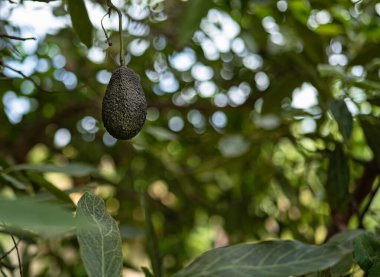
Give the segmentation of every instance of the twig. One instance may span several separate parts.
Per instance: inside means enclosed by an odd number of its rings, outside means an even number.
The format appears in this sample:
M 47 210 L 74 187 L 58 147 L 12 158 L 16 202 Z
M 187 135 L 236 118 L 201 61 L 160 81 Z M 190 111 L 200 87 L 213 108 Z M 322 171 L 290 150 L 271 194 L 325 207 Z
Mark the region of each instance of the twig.
M 16 244 L 16 241 L 13 235 L 10 235 L 14 244 L 14 248 L 15 247 L 18 260 L 19 266 L 20 277 L 23 277 L 23 271 L 22 266 L 21 259 L 18 247 L 18 241 Z
M 42 87 L 32 78 L 26 75 L 20 71 L 8 65 L 6 65 L 2 63 L 0 63 L 0 66 L 4 66 L 2 67 L 7 68 L 17 73 L 22 76 L 26 79 L 30 80 L 30 81 L 41 91 L 49 94 L 60 93 L 55 91 L 50 91 L 46 90 Z
M 16 250 L 17 245 L 19 244 L 20 240 L 19 240 L 16 245 L 15 245 L 0 257 L 0 261 L 10 254 L 15 248 Z
M 106 37 L 106 41 L 110 47 L 111 45 L 112 47 L 112 43 L 104 27 L 103 22 L 104 18 L 108 15 L 110 18 L 111 12 L 111 8 L 109 8 L 107 13 L 102 17 L 101 22 L 101 26 Z
M 5 268 L 11 272 L 13 272 L 15 269 L 16 268 L 12 265 L 10 265 L 0 261 L 0 266 L 4 267 Z
M 376 195 L 380 188 L 380 183 L 379 181 L 376 187 L 371 193 L 369 197 L 369 199 L 366 205 L 363 210 L 361 213 L 360 213 L 358 222 L 359 220 L 358 226 L 359 228 L 363 228 L 364 227 L 363 224 L 364 218 L 370 207 Z
M 0 259 L 0 260 L 1 264 L 5 264 L 1 262 L 2 259 L 11 253 L 14 249 L 16 250 L 19 266 L 20 277 L 23 277 L 22 265 L 19 251 L 18 246 L 21 240 L 20 240 L 17 242 L 12 234 L 10 234 L 10 236 L 13 242 L 14 246 L 14 247 L 5 253 Z M 1 223 L 6 229 L 6 224 L 1 219 Z
M 112 0 L 107 0 L 107 5 L 110 9 L 114 9 L 118 14 L 119 20 L 119 29 L 120 47 L 120 66 L 122 66 L 125 64 L 124 49 L 123 43 L 122 28 L 122 14 L 120 10 L 110 1 Z
M 0 38 L 5 38 L 15 40 L 25 41 L 28 40 L 36 40 L 36 38 L 34 37 L 29 37 L 25 38 L 13 36 L 4 34 L 0 34 Z
M 7 277 L 7 275 L 3 270 L 1 266 L 1 263 L 0 266 L 0 273 L 2 273 L 3 277 Z
M 38 2 L 42 2 L 47 3 L 57 1 L 61 1 L 59 0 L 38 0 Z M 26 1 L 37 1 L 35 0 L 21 0 L 25 2 Z

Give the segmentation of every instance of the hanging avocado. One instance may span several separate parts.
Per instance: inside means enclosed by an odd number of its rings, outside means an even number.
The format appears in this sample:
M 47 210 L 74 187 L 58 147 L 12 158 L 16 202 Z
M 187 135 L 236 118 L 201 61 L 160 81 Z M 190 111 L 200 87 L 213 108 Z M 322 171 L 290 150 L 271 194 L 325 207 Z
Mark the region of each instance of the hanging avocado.
M 112 73 L 112 76 L 106 90 L 102 105 L 102 117 L 106 130 L 114 137 L 121 140 L 127 140 L 132 138 L 138 134 L 142 128 L 146 119 L 147 109 L 147 105 L 143 90 L 141 85 L 139 76 L 132 70 L 125 66 L 121 66 Z

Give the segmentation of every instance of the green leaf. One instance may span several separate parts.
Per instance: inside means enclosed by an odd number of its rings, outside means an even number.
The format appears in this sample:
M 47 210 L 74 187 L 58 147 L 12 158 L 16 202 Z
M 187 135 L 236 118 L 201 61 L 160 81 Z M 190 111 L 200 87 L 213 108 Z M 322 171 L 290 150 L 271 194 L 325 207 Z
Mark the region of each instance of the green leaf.
M 342 79 L 344 79 L 345 83 L 347 83 L 355 86 L 361 88 L 368 90 L 380 91 L 380 82 L 369 80 L 363 78 L 359 78 L 350 74 L 346 74 L 341 66 L 334 66 L 326 64 L 319 64 L 317 68 L 318 68 L 318 71 L 322 77 L 336 77 Z
M 371 272 L 374 264 L 380 264 L 380 243 L 372 236 L 368 234 L 362 234 L 354 240 L 354 258 L 355 260 L 363 270 L 367 272 Z M 376 265 L 376 272 L 378 269 L 378 265 Z
M 374 263 L 369 272 L 368 277 L 376 277 L 380 276 L 380 259 L 376 259 Z
M 210 0 L 204 1 L 206 0 L 192 0 L 187 2 L 187 6 L 182 10 L 185 11 L 181 21 L 182 22 L 179 29 L 178 38 L 178 46 L 181 47 L 189 43 L 195 31 L 199 28 L 201 21 L 207 14 L 210 8 L 214 6 L 214 2 Z
M 353 243 L 354 239 L 355 239 L 361 235 L 366 233 L 366 231 L 362 230 L 358 229 L 360 230 L 349 230 L 338 233 L 333 236 L 329 239 L 327 243 L 338 244 L 342 247 L 343 247 L 352 251 L 353 249 Z M 329 270 L 332 277 L 335 277 L 346 276 L 346 273 L 351 269 L 353 262 L 353 257 L 352 253 L 348 253 L 347 255 L 343 257 L 341 261 L 334 266 Z
M 324 270 L 337 264 L 348 252 L 348 251 L 335 244 L 327 244 L 319 246 L 305 244 L 297 241 L 267 241 L 253 244 L 243 244 L 221 248 L 214 249 L 203 254 L 187 267 L 178 272 L 174 277 L 207 277 L 211 276 L 226 277 L 234 276 L 237 277 L 249 276 L 272 277 L 297 276 Z
M 339 130 L 343 137 L 346 144 L 349 140 L 352 132 L 353 126 L 353 121 L 352 114 L 350 113 L 344 100 L 333 100 L 330 104 L 330 109 L 335 119 L 338 124 Z
M 344 71 L 343 71 L 342 67 L 338 66 L 334 66 L 326 64 L 319 64 L 317 67 L 319 74 L 323 77 L 339 77 L 343 78 L 345 75 Z
M 380 82 L 373 81 L 364 79 L 359 79 L 355 77 L 351 77 L 351 80 L 355 86 L 365 89 L 371 90 L 380 91 Z
M 353 258 L 351 253 L 350 253 L 345 256 L 334 266 L 329 270 L 330 274 L 332 274 L 328 276 L 335 277 L 347 276 L 346 275 L 346 274 L 352 267 L 353 262 Z
M 140 268 L 142 269 L 145 275 L 145 277 L 154 277 L 154 275 L 150 272 L 148 268 L 144 267 Z
M 43 188 L 44 188 L 52 194 L 58 199 L 68 204 L 73 205 L 74 205 L 73 201 L 71 199 L 65 192 L 61 190 L 51 183 L 38 174 L 37 174 L 33 172 L 27 172 L 27 176 L 28 176 L 30 181 L 35 184 Z
M 328 243 L 338 244 L 346 248 L 353 249 L 353 241 L 359 236 L 366 233 L 366 231 L 364 230 L 359 229 L 357 230 L 349 230 L 337 233 L 328 240 Z
M 14 166 L 10 169 L 14 171 L 18 171 L 22 170 L 39 172 L 43 173 L 48 172 L 55 172 L 64 173 L 72 176 L 79 177 L 91 174 L 97 173 L 97 169 L 95 167 L 88 165 L 80 163 L 73 163 L 66 165 L 62 166 L 58 166 L 53 164 L 22 164 Z
M 77 212 L 77 219 L 88 223 L 93 228 L 78 228 L 77 233 L 77 237 L 79 242 L 81 257 L 84 263 L 87 272 L 90 277 L 117 277 L 121 276 L 123 260 L 122 255 L 120 233 L 116 221 L 107 213 L 104 202 L 101 197 L 95 196 L 88 192 L 86 192 L 81 198 L 78 203 Z
M 79 38 L 89 49 L 92 44 L 92 39 L 93 27 L 90 21 L 85 5 L 83 0 L 68 0 L 68 11 L 70 15 L 73 27 Z
M 132 240 L 144 237 L 145 235 L 144 230 L 136 227 L 127 226 L 123 225 L 120 225 L 119 228 L 121 236 L 122 239 L 131 240 Z
M 380 145 L 378 141 L 378 140 L 380 136 L 380 118 L 376 117 L 368 116 L 360 116 L 359 119 L 365 136 L 368 144 L 372 151 L 374 155 L 374 157 L 378 164 L 380 164 Z
M 25 198 L 14 200 L 0 198 L 0 220 L 6 225 L 12 227 L 30 230 L 44 236 L 52 236 L 67 232 L 75 227 L 75 222 L 72 213 L 60 206 L 46 203 L 37 202 L 32 199 Z
M 341 25 L 330 23 L 331 24 L 326 24 L 318 26 L 314 31 L 319 34 L 321 35 L 332 36 L 336 36 L 341 34 L 345 31 L 344 30 Z
M 380 272 L 380 244 L 372 235 L 366 234 L 362 234 L 354 240 L 354 259 L 358 264 L 365 272 L 369 273 L 368 276 L 373 277 L 379 276 Z
M 11 184 L 14 188 L 22 190 L 25 190 L 27 187 L 28 186 L 14 177 L 10 175 L 4 173 L 0 173 L 0 180 L 2 179 L 6 182 Z
M 348 163 L 348 159 L 344 152 L 341 144 L 337 143 L 333 152 L 329 155 L 329 159 L 328 176 L 326 184 L 327 199 L 329 203 L 331 208 L 336 211 L 340 211 L 346 209 L 349 196 L 349 191 L 348 189 L 349 185 L 350 173 Z
M 293 1 L 289 1 L 288 6 L 289 4 L 289 8 L 295 18 L 305 25 L 306 25 L 309 18 L 310 12 L 311 11 L 310 7 L 306 1 L 300 0 L 291 0 Z

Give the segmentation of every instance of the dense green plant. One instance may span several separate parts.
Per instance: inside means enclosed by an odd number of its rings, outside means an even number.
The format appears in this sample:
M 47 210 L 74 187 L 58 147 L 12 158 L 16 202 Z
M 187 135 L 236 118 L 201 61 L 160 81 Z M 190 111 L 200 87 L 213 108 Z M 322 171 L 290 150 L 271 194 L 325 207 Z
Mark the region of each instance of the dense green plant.
M 380 269 L 378 230 L 379 208 L 380 138 L 379 78 L 380 4 L 367 0 L 350 1 L 300 0 L 200 0 L 178 1 L 40 0 L 22 1 L 0 1 L 0 206 L 0 273 L 5 276 L 116 276 L 134 274 L 149 276 L 378 276 Z M 117 141 L 105 131 L 101 118 L 102 100 L 112 71 L 125 62 L 127 66 L 139 74 L 148 105 L 147 120 L 139 135 L 130 141 Z M 45 12 L 46 21 L 36 30 L 20 24 L 20 18 L 31 16 L 37 6 Z M 119 9 L 125 23 L 118 21 L 112 1 Z M 46 29 L 48 15 L 57 27 L 52 30 Z M 123 29 L 122 36 L 118 35 L 119 23 Z

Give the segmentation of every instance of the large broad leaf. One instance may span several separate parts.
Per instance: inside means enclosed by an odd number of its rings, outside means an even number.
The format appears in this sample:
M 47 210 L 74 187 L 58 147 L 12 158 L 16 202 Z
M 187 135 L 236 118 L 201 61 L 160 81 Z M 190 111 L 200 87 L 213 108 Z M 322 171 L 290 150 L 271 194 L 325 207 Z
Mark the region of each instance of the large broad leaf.
M 345 210 L 347 206 L 347 202 L 349 198 L 349 186 L 350 174 L 347 156 L 345 154 L 341 144 L 337 143 L 333 152 L 329 156 L 328 176 L 326 184 L 327 199 L 329 203 L 331 208 L 336 211 Z
M 374 157 L 378 164 L 380 164 L 380 146 L 379 142 L 380 132 L 380 118 L 369 116 L 361 116 L 360 119 L 360 123 L 362 127 L 365 136 L 368 144 L 372 151 L 373 151 Z
M 73 27 L 75 30 L 80 40 L 89 48 L 91 47 L 92 43 L 92 39 L 93 27 L 90 21 L 85 5 L 83 0 L 68 0 L 68 11 L 70 15 Z
M 310 245 L 295 241 L 267 241 L 253 244 L 244 244 L 215 249 L 207 252 L 198 258 L 187 267 L 175 274 L 174 277 L 208 277 L 212 276 L 225 277 L 243 277 L 250 276 L 271 277 L 298 276 L 313 272 L 321 271 L 331 267 L 338 263 L 349 251 L 335 244 L 328 244 L 320 246 Z
M 337 264 L 329 269 L 330 276 L 328 275 L 330 277 L 336 277 L 347 276 L 347 274 L 351 269 L 353 264 L 353 260 L 352 253 L 348 253 L 350 254 L 345 255 Z
M 79 243 L 81 256 L 87 272 L 90 277 L 120 277 L 122 270 L 122 260 L 121 239 L 119 230 L 116 221 L 107 213 L 104 202 L 100 197 L 95 196 L 88 192 L 86 192 L 81 198 L 78 203 L 77 212 L 77 216 L 78 220 L 88 223 L 93 228 L 78 228 L 77 232 L 77 236 Z
M 87 175 L 92 174 L 97 172 L 96 168 L 89 165 L 78 163 L 73 163 L 66 165 L 62 166 L 58 166 L 53 164 L 23 164 L 17 165 L 12 167 L 11 170 L 16 171 L 20 170 L 40 172 L 42 173 L 47 172 L 54 172 L 65 173 L 65 174 L 78 177 Z
M 377 272 L 379 268 L 380 264 L 380 243 L 372 236 L 368 234 L 362 234 L 354 240 L 354 256 L 355 260 L 364 271 L 371 273 L 373 270 Z M 377 274 L 372 276 L 378 276 Z
M 337 244 L 338 244 L 343 247 L 348 249 L 353 250 L 353 241 L 358 237 L 361 235 L 366 233 L 366 231 L 362 230 L 348 230 L 336 234 L 329 239 L 328 243 Z M 343 257 L 341 261 L 331 268 L 330 268 L 329 272 L 331 276 L 331 277 L 335 277 L 346 276 L 346 274 L 352 267 L 353 261 L 353 257 L 352 253 L 348 253 Z
M 179 29 L 178 42 L 178 47 L 182 47 L 188 43 L 191 39 L 195 31 L 199 28 L 202 18 L 206 16 L 210 8 L 214 5 L 213 1 L 209 0 L 205 1 L 206 0 L 192 0 L 188 1 L 187 5 L 184 10 L 184 15 L 181 21 L 182 22 Z
M 338 124 L 339 130 L 343 137 L 345 142 L 348 142 L 352 132 L 353 125 L 353 121 L 352 114 L 350 113 L 344 100 L 333 100 L 330 105 L 330 108 L 333 115 Z
M 352 249 L 353 249 L 353 241 L 359 236 L 367 233 L 367 231 L 360 229 L 356 229 L 358 230 L 348 230 L 341 232 L 338 233 L 331 237 L 328 241 L 328 243 L 334 244 L 338 244 L 345 248 Z
M 75 228 L 75 222 L 72 213 L 60 206 L 46 203 L 37 202 L 32 199 L 23 198 L 25 199 L 10 200 L 6 199 L 0 199 L 0 223 L 11 227 L 25 229 L 36 233 L 43 236 L 51 236 L 60 234 Z

